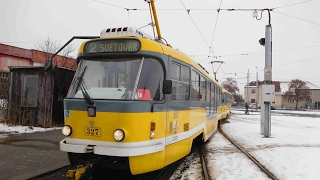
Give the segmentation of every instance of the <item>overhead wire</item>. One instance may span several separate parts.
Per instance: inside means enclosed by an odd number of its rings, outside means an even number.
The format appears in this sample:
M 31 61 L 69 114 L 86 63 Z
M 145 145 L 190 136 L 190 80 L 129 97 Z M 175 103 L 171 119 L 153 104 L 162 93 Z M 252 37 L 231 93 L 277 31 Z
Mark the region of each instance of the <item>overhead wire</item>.
M 196 28 L 200 34 L 202 38 L 208 47 L 210 48 L 210 47 L 204 37 L 202 33 L 201 32 L 192 18 L 190 14 L 190 10 L 186 8 L 183 2 L 181 1 L 183 0 L 180 0 L 180 1 L 184 8 L 187 12 L 188 15 L 192 21 Z
M 307 20 L 300 18 L 299 18 L 289 15 L 276 11 L 272 11 L 272 12 L 280 14 L 286 16 L 299 20 L 313 24 L 318 25 L 320 25 L 319 23 L 317 23 Z
M 183 0 L 180 0 L 180 1 L 185 9 L 156 9 L 158 10 L 162 10 L 173 11 L 182 10 L 187 11 L 188 14 L 193 23 L 200 34 L 202 38 L 210 50 L 213 42 L 215 32 L 219 13 L 221 10 L 230 11 L 245 11 L 260 10 L 264 10 L 262 9 L 220 9 L 222 2 L 222 0 L 221 1 L 218 9 L 191 9 L 187 9 L 182 1 Z M 203 35 L 194 21 L 190 14 L 190 10 L 210 11 L 214 10 L 218 11 L 218 14 L 216 19 L 215 26 L 211 43 L 211 46 L 209 46 Z M 296 3 L 286 5 L 277 7 L 270 9 L 270 11 L 276 13 L 293 18 L 299 20 L 303 21 L 317 25 L 320 25 L 319 23 L 317 23 L 300 18 L 299 18 L 289 15 L 276 11 L 273 9 L 277 9 L 291 6 L 299 4 L 306 3 L 311 1 L 313 0 L 306 0 L 308 1 L 304 1 Z M 230 55 L 216 56 L 210 56 L 210 55 L 198 62 L 204 61 L 210 57 L 219 57 L 236 56 L 253 55 L 251 54 L 265 53 L 263 52 L 255 52 L 253 53 L 246 53 Z M 122 7 L 108 3 L 103 2 L 96 0 L 92 0 L 94 1 L 106 4 L 115 7 L 127 10 L 129 14 L 129 10 L 151 10 L 149 9 L 131 9 Z M 285 49 L 279 50 L 273 50 L 276 51 L 280 51 L 296 49 L 313 47 L 320 46 L 318 45 L 314 45 L 316 46 L 311 46 L 296 48 Z M 286 64 L 284 64 L 286 65 L 295 63 L 303 61 L 312 59 L 320 56 L 315 57 L 301 60 Z M 247 73 L 245 72 L 235 72 L 239 74 L 242 73 Z M 245 79 L 246 77 L 242 78 L 234 78 L 237 79 Z M 275 68 L 283 66 L 285 65 L 279 66 L 273 68 Z M 130 18 L 128 13 L 129 22 Z
M 222 0 L 220 2 L 220 3 L 219 7 L 217 11 L 217 15 L 216 19 L 213 33 L 211 43 L 209 49 L 209 56 L 211 51 L 214 56 L 213 50 L 213 47 L 212 46 L 214 38 L 217 25 L 219 15 L 220 9 L 222 2 Z
M 221 58 L 225 57 L 240 56 L 246 56 L 250 55 L 259 54 L 266 53 L 263 51 L 259 52 L 245 53 L 235 54 L 223 55 L 209 56 L 204 54 L 202 55 L 188 55 L 191 57 L 198 57 L 202 56 L 213 57 L 217 57 Z M 320 45 L 314 45 L 312 46 L 308 46 L 298 47 L 290 48 L 275 50 L 273 50 L 273 54 L 275 52 L 285 51 L 292 50 L 300 49 L 309 48 L 317 47 L 320 46 Z
M 100 3 L 106 4 L 110 6 L 111 6 L 122 9 L 127 10 L 129 9 L 122 7 L 108 3 L 96 0 L 92 0 Z
M 304 1 L 296 3 L 285 5 L 273 8 L 274 9 L 282 8 L 295 5 L 304 3 L 309 2 L 314 0 L 307 0 L 305 1 Z
M 311 60 L 315 58 L 320 58 L 320 55 L 317 56 L 305 59 L 303 59 L 296 61 L 290 63 L 284 64 L 277 66 L 272 67 L 272 68 L 276 68 L 289 65 L 292 64 L 304 61 Z M 248 72 L 233 72 L 237 74 L 243 74 Z M 259 70 L 259 73 L 261 71 L 262 72 L 265 70 Z
M 271 68 L 277 68 L 282 66 L 286 66 L 292 64 L 304 61 L 311 60 L 315 58 L 319 58 L 320 56 L 319 54 L 318 56 L 316 56 L 309 58 L 303 59 L 296 61 L 285 64 L 284 64 L 274 67 Z

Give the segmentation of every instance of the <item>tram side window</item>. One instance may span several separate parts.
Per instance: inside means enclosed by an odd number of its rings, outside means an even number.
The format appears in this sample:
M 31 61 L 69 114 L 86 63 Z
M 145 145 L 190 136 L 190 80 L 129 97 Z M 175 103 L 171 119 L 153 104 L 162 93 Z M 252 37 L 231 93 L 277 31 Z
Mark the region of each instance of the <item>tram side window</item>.
M 202 76 L 200 76 L 200 101 L 206 101 L 206 79 Z
M 172 87 L 171 100 L 177 100 L 181 101 L 185 100 L 189 100 L 190 94 L 190 83 L 189 85 L 190 79 L 190 70 L 189 68 L 182 65 L 176 63 L 172 63 L 170 69 L 170 78 L 172 81 Z
M 226 104 L 225 99 L 225 93 L 222 93 L 221 96 L 221 100 L 222 104 Z
M 221 89 L 219 87 L 217 92 L 218 94 L 217 93 L 218 101 L 219 105 L 221 102 Z
M 191 82 L 192 86 L 191 93 L 191 100 L 194 101 L 199 101 L 200 97 L 200 76 L 198 72 L 197 74 L 197 72 L 193 70 L 191 76 Z
M 215 101 L 216 97 L 216 93 L 215 95 L 216 90 L 216 86 L 215 88 L 214 84 L 211 84 L 211 110 L 213 111 L 209 111 L 213 114 L 215 111 L 216 113 L 216 99 Z
M 207 82 L 206 80 L 207 84 L 206 88 L 207 86 L 206 93 L 206 102 L 210 102 L 210 97 L 211 99 L 210 95 L 211 96 L 210 94 L 211 90 L 211 86 L 210 81 L 207 80 Z

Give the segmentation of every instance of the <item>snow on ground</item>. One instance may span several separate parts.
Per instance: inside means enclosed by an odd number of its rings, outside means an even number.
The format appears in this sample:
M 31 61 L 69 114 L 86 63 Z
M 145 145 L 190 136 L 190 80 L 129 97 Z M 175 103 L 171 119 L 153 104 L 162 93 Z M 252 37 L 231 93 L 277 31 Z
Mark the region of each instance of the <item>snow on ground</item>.
M 56 129 L 62 129 L 61 127 L 53 128 L 46 128 L 36 127 L 22 126 L 18 125 L 20 126 L 7 125 L 3 123 L 0 123 L 0 138 L 4 138 L 8 136 L 8 134 L 15 134 L 26 133 L 41 132 L 48 131 Z
M 271 171 L 278 178 L 282 180 L 313 180 L 320 179 L 320 167 L 318 164 L 320 161 L 320 111 L 290 111 L 280 110 L 272 111 L 271 120 L 271 137 L 265 138 L 260 132 L 260 112 L 252 112 L 248 115 L 244 115 L 244 111 L 236 110 L 232 110 L 232 114 L 221 127 L 231 138 L 235 140 L 245 149 L 261 163 Z M 269 179 L 266 175 L 259 170 L 247 157 L 242 154 L 217 131 L 205 146 L 207 156 L 207 160 L 211 175 L 211 179 L 220 180 L 245 180 L 249 179 L 260 180 L 265 180 Z M 188 179 L 195 180 L 202 179 L 197 175 L 201 173 L 201 169 L 196 166 L 198 159 L 186 159 L 184 163 L 180 168 L 185 168 L 185 171 L 177 170 L 171 179 L 175 179 L 181 177 L 183 177 L 178 179 Z M 310 114 L 316 116 L 311 118 Z M 185 164 L 191 164 L 186 167 Z
M 320 166 L 318 165 L 320 161 L 320 111 L 292 111 L 278 110 L 272 111 L 271 118 L 271 137 L 265 138 L 260 132 L 260 112 L 252 112 L 248 115 L 244 115 L 244 111 L 238 110 L 232 110 L 232 114 L 221 127 L 231 138 L 235 140 L 245 149 L 258 160 L 281 180 L 313 180 L 320 179 Z M 217 131 L 210 140 L 206 143 L 205 148 L 210 171 L 211 171 L 211 178 L 217 180 L 245 180 L 249 179 L 260 180 L 270 179 L 260 171 L 247 157 L 243 155 Z M 184 179 L 195 180 L 202 179 L 200 161 L 196 154 L 191 154 L 183 163 L 179 170 L 177 170 L 171 179 Z M 47 131 L 60 128 L 45 128 L 22 126 L 10 126 L 0 123 L 0 138 L 4 138 L 11 133 L 30 133 L 40 131 Z

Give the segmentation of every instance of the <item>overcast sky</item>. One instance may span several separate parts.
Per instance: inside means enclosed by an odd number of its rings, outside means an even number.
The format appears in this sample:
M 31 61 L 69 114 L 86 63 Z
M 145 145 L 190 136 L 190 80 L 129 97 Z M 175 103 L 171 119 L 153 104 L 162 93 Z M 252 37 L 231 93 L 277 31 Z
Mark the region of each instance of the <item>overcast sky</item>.
M 264 47 L 257 41 L 265 35 L 265 28 L 269 19 L 267 11 L 263 12 L 261 21 L 252 17 L 252 11 L 237 11 L 237 9 L 273 9 L 271 16 L 273 47 L 272 77 L 274 81 L 281 81 L 286 82 L 296 78 L 310 82 L 320 87 L 320 76 L 319 72 L 320 62 L 320 23 L 319 14 L 320 0 L 314 0 L 204 0 L 156 0 L 155 4 L 157 9 L 158 18 L 162 37 L 175 48 L 186 53 L 212 73 L 212 67 L 209 61 L 224 61 L 217 73 L 217 77 L 221 83 L 227 77 L 235 78 L 242 92 L 247 80 L 247 71 L 250 70 L 250 81 L 255 81 L 257 69 L 259 73 L 259 80 L 263 80 L 263 71 L 265 64 Z M 49 36 L 53 39 L 59 41 L 62 46 L 73 36 L 86 36 L 99 35 L 101 30 L 106 28 L 128 26 L 142 27 L 143 31 L 153 36 L 152 27 L 146 25 L 151 22 L 148 4 L 143 0 L 27 0 L 0 0 L 0 42 L 6 44 L 29 49 L 35 48 L 35 44 L 45 39 Z M 220 63 L 213 63 L 215 72 L 218 68 Z M 77 48 L 81 41 L 77 40 L 75 44 Z M 225 9 L 236 9 L 235 11 L 229 11 Z M 190 10 L 189 15 L 185 9 Z M 211 47 L 212 53 L 208 53 Z M 220 6 L 221 11 L 217 12 Z M 139 9 L 126 11 L 130 9 Z

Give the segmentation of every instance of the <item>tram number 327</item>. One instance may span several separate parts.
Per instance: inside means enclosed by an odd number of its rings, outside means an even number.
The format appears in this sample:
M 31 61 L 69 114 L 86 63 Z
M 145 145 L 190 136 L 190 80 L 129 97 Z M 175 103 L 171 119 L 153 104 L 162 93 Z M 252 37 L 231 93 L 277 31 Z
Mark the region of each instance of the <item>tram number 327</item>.
M 101 133 L 100 135 L 101 131 L 100 128 L 89 127 L 85 127 L 85 135 L 90 136 L 101 136 Z

